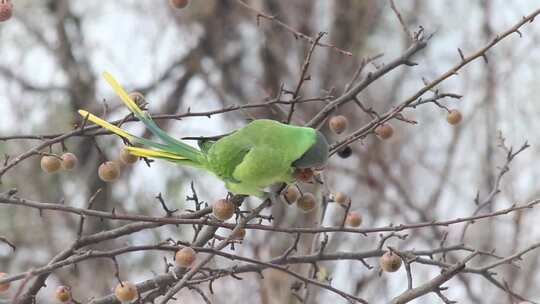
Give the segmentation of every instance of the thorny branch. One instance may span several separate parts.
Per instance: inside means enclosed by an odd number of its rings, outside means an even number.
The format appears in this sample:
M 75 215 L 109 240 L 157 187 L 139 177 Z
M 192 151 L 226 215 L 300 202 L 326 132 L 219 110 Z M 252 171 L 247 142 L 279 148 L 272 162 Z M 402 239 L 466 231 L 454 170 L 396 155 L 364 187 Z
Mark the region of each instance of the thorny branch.
M 489 50 L 503 40 L 513 34 L 520 34 L 520 28 L 526 24 L 532 22 L 540 13 L 539 9 L 524 17 L 517 23 L 509 29 L 499 34 L 482 48 L 474 53 L 466 57 L 461 57 L 461 61 L 451 68 L 433 80 L 429 82 L 414 94 L 403 102 L 380 116 L 380 118 L 373 120 L 369 123 L 361 128 L 355 131 L 342 140 L 332 145 L 331 149 L 333 154 L 342 147 L 347 145 L 366 136 L 379 125 L 396 117 L 406 108 L 415 102 L 426 93 L 434 89 L 438 85 L 452 76 L 456 76 L 461 69 L 477 59 L 484 58 Z M 327 113 L 323 114 L 324 109 L 307 125 L 311 126 L 315 126 L 325 118 L 335 108 L 348 101 L 357 94 L 364 88 L 357 85 L 357 90 L 352 89 L 350 93 L 346 94 L 331 102 L 332 106 L 329 105 L 325 107 Z M 416 51 L 414 47 L 424 40 L 419 40 L 412 44 L 408 51 L 393 63 L 397 66 L 404 63 L 403 60 L 408 61 L 408 57 L 404 55 L 412 56 Z M 424 42 L 421 48 L 425 46 Z M 379 69 L 376 73 L 383 69 Z

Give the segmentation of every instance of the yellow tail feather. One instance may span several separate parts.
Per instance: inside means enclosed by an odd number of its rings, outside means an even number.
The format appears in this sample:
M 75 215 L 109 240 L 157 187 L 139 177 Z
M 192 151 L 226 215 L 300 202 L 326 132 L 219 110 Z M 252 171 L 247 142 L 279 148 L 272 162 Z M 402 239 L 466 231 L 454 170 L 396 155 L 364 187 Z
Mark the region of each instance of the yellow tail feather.
M 114 133 L 120 136 L 129 140 L 133 140 L 134 136 L 130 134 L 118 127 L 113 125 L 102 119 L 84 110 L 78 110 L 78 113 L 85 118 L 88 117 L 88 120 Z
M 143 114 L 142 110 L 138 107 L 136 103 L 130 98 L 128 94 L 123 88 L 114 78 L 111 74 L 107 72 L 103 72 L 103 76 L 115 92 L 132 112 L 139 114 Z
M 161 151 L 143 148 L 137 147 L 133 147 L 129 146 L 131 147 L 126 147 L 129 152 L 137 156 L 143 157 L 158 158 L 163 158 L 169 160 L 187 160 L 187 158 L 171 153 L 165 151 Z

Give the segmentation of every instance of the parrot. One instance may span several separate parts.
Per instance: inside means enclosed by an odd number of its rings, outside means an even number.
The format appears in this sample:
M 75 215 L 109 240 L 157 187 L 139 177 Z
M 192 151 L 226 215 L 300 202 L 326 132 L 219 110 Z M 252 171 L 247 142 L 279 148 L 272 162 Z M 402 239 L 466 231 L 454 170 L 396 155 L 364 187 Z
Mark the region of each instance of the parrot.
M 160 142 L 136 136 L 82 109 L 77 111 L 83 118 L 96 124 L 127 140 L 129 144 L 126 148 L 130 153 L 140 157 L 152 158 L 164 160 L 174 163 L 206 170 L 212 173 L 225 183 L 227 190 L 233 194 L 268 198 L 269 192 L 264 190 L 277 183 L 291 184 L 295 181 L 294 174 L 295 169 L 320 168 L 325 166 L 329 157 L 329 145 L 324 135 L 318 130 L 312 128 L 291 125 L 268 119 L 255 119 L 243 127 L 217 139 L 198 142 L 199 149 L 171 136 L 158 126 L 148 113 L 140 108 L 110 73 L 104 71 L 103 76 L 110 86 L 136 118 L 142 122 Z

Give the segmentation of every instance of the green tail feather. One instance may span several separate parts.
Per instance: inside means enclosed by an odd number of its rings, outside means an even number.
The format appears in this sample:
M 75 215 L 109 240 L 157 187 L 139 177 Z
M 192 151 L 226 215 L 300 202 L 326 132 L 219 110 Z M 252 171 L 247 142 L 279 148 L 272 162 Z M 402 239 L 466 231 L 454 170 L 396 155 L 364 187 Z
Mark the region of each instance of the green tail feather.
M 88 112 L 84 110 L 78 110 L 78 113 L 84 118 L 126 139 L 133 144 L 140 144 L 161 150 L 170 150 L 169 146 L 154 142 L 145 138 L 139 137 L 132 134 Z
M 167 144 L 167 150 L 187 158 L 192 161 L 200 164 L 205 158 L 204 154 L 200 151 L 172 137 L 162 130 L 157 125 L 146 112 L 144 112 L 139 108 L 135 102 L 133 102 L 127 93 L 115 79 L 108 72 L 104 72 L 103 76 L 111 86 L 116 93 L 136 117 L 143 122 L 148 129 L 156 136 L 162 140 Z

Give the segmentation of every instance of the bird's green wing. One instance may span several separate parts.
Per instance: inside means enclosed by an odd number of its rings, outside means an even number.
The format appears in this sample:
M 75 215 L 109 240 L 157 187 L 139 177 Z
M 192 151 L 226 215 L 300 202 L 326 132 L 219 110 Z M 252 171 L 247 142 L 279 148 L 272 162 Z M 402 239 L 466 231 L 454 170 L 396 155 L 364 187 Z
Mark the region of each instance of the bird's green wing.
M 275 151 L 276 157 L 279 156 L 280 162 L 284 162 L 281 167 L 284 167 L 287 162 L 289 166 L 313 146 L 316 140 L 316 130 L 309 128 L 288 125 L 272 120 L 264 119 L 260 119 L 252 122 L 243 128 L 238 130 L 226 138 L 231 138 L 230 142 L 235 142 L 242 141 L 252 147 L 261 149 L 264 151 Z
M 255 186 L 261 189 L 277 182 L 291 182 L 291 176 L 292 170 L 288 161 L 282 151 L 267 147 L 255 147 L 248 152 L 244 157 L 241 163 L 238 164 L 234 170 L 233 174 L 233 178 L 248 186 Z

